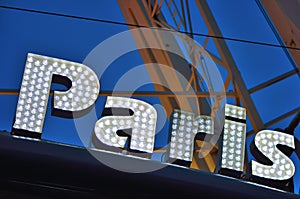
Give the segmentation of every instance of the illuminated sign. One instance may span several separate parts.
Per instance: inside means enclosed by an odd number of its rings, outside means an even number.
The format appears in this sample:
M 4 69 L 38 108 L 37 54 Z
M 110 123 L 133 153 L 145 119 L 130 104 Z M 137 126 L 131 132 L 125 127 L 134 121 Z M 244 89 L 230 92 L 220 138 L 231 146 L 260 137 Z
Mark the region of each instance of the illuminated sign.
M 64 117 L 79 117 L 93 105 L 97 99 L 100 89 L 98 77 L 89 67 L 82 64 L 34 54 L 28 54 L 18 101 L 12 133 L 21 136 L 39 138 L 41 137 L 50 90 L 51 82 L 63 83 L 68 86 L 68 91 L 54 91 L 52 114 Z M 113 114 L 104 116 L 94 124 L 94 135 L 98 142 L 111 147 L 124 148 L 129 136 L 120 136 L 117 131 L 131 129 L 129 144 L 129 149 L 151 154 L 154 149 L 154 142 L 157 118 L 157 111 L 152 105 L 140 100 L 122 97 L 109 96 L 106 101 L 105 108 L 110 108 Z M 294 136 L 280 132 L 267 130 L 262 130 L 256 134 L 253 145 L 254 154 L 259 162 L 252 160 L 249 170 L 249 179 L 272 180 L 279 182 L 289 180 L 294 176 L 295 167 L 292 161 L 276 146 L 281 145 L 295 149 Z M 246 112 L 245 108 L 225 104 L 225 120 L 220 151 L 221 160 L 217 172 L 222 174 L 240 177 L 244 169 L 246 130 Z M 175 109 L 170 119 L 168 159 L 184 161 L 188 165 L 192 160 L 194 145 L 194 140 L 197 133 L 214 134 L 214 121 L 210 116 L 202 115 L 196 116 L 192 113 Z M 125 115 L 114 114 L 114 109 L 123 108 L 133 111 Z
M 139 100 L 129 98 L 119 97 L 108 97 L 105 107 L 108 108 L 126 108 L 130 109 L 135 113 L 131 116 L 106 116 L 97 121 L 95 125 L 95 132 L 96 136 L 101 142 L 110 146 L 119 147 L 123 148 L 126 142 L 127 137 L 120 136 L 116 135 L 118 130 L 128 129 L 132 129 L 130 144 L 130 149 L 135 150 L 151 153 L 153 152 L 157 115 L 156 111 L 153 106 L 149 104 Z
M 53 105 L 54 110 L 53 113 L 59 112 L 63 113 L 78 112 L 85 110 L 92 105 L 93 105 L 97 98 L 100 88 L 99 81 L 96 74 L 88 67 L 84 65 L 76 63 L 39 55 L 32 54 L 28 54 L 27 60 L 24 72 L 16 113 L 16 119 L 13 127 L 15 131 L 20 129 L 31 132 L 37 136 L 42 133 L 43 124 L 50 92 L 50 86 L 52 81 L 60 83 L 69 84 L 70 88 L 67 92 L 56 91 L 54 92 Z

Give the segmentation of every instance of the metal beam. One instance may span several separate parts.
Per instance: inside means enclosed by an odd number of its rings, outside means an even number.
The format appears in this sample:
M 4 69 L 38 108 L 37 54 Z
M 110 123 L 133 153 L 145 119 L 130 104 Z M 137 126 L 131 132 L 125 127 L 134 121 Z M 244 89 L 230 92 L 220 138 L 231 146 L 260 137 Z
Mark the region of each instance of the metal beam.
M 290 111 L 270 121 L 265 124 L 266 129 L 267 128 L 287 118 L 299 112 L 300 111 L 300 107 L 297 107 L 297 108 Z M 256 133 L 255 131 L 251 131 L 247 133 L 247 137 L 248 137 Z
M 126 2 L 119 0 L 119 4 L 125 18 L 128 23 L 134 23 L 132 24 L 142 25 L 150 27 L 155 27 L 156 25 L 153 18 L 150 16 L 148 14 L 146 1 L 130 1 Z M 184 90 L 176 74 L 171 71 L 172 70 L 165 71 L 153 66 L 146 67 L 148 71 L 153 82 L 159 82 L 163 85 L 169 86 L 172 91 L 184 91 Z M 160 63 L 171 67 L 177 65 L 173 63 L 174 61 L 179 62 L 179 60 L 171 60 L 170 54 L 164 51 L 159 51 L 150 49 L 146 51 L 140 51 L 141 56 L 145 63 Z M 141 34 L 140 36 L 135 35 L 134 39 L 139 46 L 143 42 L 151 41 L 158 42 L 158 45 L 165 45 L 162 41 L 164 39 L 159 35 L 154 33 L 146 36 Z M 192 107 L 189 104 L 188 99 L 177 95 L 177 100 L 179 100 L 183 110 L 189 111 L 193 111 Z M 167 98 L 161 99 L 160 97 L 162 103 L 166 110 L 168 116 L 170 116 L 174 107 L 172 105 Z M 165 89 L 162 86 L 154 88 L 158 91 L 165 91 Z
M 265 14 L 266 19 L 273 31 L 279 42 L 283 45 L 296 48 L 300 48 L 300 3 L 295 0 L 293 1 L 280 1 L 260 0 L 256 0 L 263 14 Z M 282 49 L 286 52 L 288 59 L 289 57 L 291 62 L 295 68 L 298 68 L 298 75 L 300 76 L 299 69 L 300 71 L 300 51 L 291 49 Z M 262 9 L 261 3 L 263 5 Z M 290 56 L 291 53 L 292 59 Z M 276 28 L 275 30 L 274 25 Z
M 297 70 L 293 69 L 295 70 L 292 70 L 288 72 L 278 76 L 263 83 L 249 90 L 249 93 L 253 93 L 260 90 L 272 85 L 287 78 L 292 76 L 296 74 L 297 74 Z
M 131 96 L 150 97 L 170 97 L 183 96 L 189 98 L 203 98 L 216 97 L 220 95 L 218 93 L 198 92 L 193 93 L 185 92 L 180 92 L 160 91 L 137 91 L 133 93 L 130 91 L 100 91 L 99 95 L 97 96 Z M 13 90 L 1 91 L 0 89 L 0 95 L 19 95 L 19 90 Z M 232 98 L 236 96 L 236 94 L 232 92 L 227 92 L 226 95 L 228 97 L 232 97 Z M 50 95 L 53 95 L 53 91 L 50 91 Z
M 232 79 L 236 86 L 236 91 L 243 104 L 246 108 L 248 113 L 249 118 L 254 129 L 257 132 L 262 129 L 264 129 L 264 125 L 261 118 L 251 97 L 235 62 L 226 43 L 223 39 L 215 39 L 214 40 L 217 48 L 220 53 L 222 60 L 226 62 L 229 69 L 229 73 L 231 73 Z M 197 0 L 196 3 L 210 32 L 219 37 L 222 37 L 222 34 L 206 0 Z
M 119 5 L 126 21 L 131 24 L 135 24 L 150 27 L 157 27 L 158 25 L 155 21 L 158 16 L 152 17 L 150 16 L 151 10 L 147 10 L 147 1 L 126 1 L 118 0 Z M 147 51 L 143 50 L 139 50 L 144 63 L 160 63 L 174 68 L 179 66 L 185 69 L 185 72 L 189 72 L 188 77 L 192 76 L 189 66 L 187 62 L 185 63 L 167 52 L 148 49 Z M 160 82 L 164 85 L 169 86 L 170 89 L 174 91 L 185 91 L 186 85 L 181 85 L 179 80 L 176 74 L 173 74 L 168 71 L 163 71 L 159 69 L 153 65 L 153 67 L 147 67 L 148 72 L 151 79 L 155 78 L 155 82 Z M 162 36 L 158 34 L 154 35 L 146 35 L 148 36 L 142 35 L 134 35 L 134 39 L 137 46 L 143 42 L 150 41 L 150 36 L 152 42 L 159 42 L 159 45 L 165 45 Z M 168 117 L 171 115 L 173 109 L 176 108 L 169 98 L 160 96 L 158 96 L 162 104 L 166 110 L 166 113 Z M 191 106 L 187 97 L 178 95 L 175 100 L 180 100 L 181 109 L 191 112 L 195 112 L 192 106 Z M 165 91 L 163 87 L 155 87 L 156 91 Z M 201 160 L 201 165 L 197 165 L 197 167 L 205 168 L 205 163 Z M 199 106 L 194 108 L 199 109 L 201 105 Z M 210 154 L 208 154 L 207 158 L 210 158 Z M 175 39 L 173 43 L 177 43 Z M 212 166 L 215 166 L 214 162 Z M 171 38 L 167 38 L 170 40 Z

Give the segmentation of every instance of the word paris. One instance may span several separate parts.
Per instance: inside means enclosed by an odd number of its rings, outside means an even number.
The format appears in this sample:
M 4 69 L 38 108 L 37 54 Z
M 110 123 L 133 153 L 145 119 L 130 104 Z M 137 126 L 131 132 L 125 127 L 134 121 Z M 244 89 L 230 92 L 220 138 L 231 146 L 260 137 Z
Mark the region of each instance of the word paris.
M 59 59 L 33 54 L 28 54 L 27 60 L 24 72 L 13 128 L 13 134 L 31 137 L 40 138 L 42 132 L 50 88 L 52 81 L 69 85 L 68 91 L 54 91 L 53 104 L 53 114 L 61 116 L 63 112 L 75 115 L 90 108 L 96 100 L 99 94 L 100 86 L 98 78 L 94 71 L 84 65 Z M 157 114 L 155 108 L 149 104 L 140 100 L 128 98 L 111 96 L 107 98 L 105 108 L 110 108 L 112 113 L 114 109 L 122 108 L 129 109 L 134 113 L 126 115 L 106 115 L 97 121 L 94 128 L 94 135 L 98 142 L 111 147 L 115 147 L 124 148 L 128 137 L 117 134 L 118 130 L 131 129 L 131 137 L 129 145 L 130 149 L 146 153 L 152 153 L 154 148 L 154 141 L 156 126 Z M 292 161 L 281 151 L 276 146 L 281 145 L 295 149 L 293 136 L 280 132 L 267 130 L 263 130 L 256 134 L 253 145 L 262 161 L 252 161 L 249 168 L 252 180 L 255 176 L 261 179 L 269 179 L 277 181 L 284 181 L 292 178 L 295 171 L 295 167 Z M 191 162 L 193 153 L 195 135 L 199 133 L 214 134 L 214 123 L 211 117 L 201 115 L 195 118 L 193 113 L 177 110 L 174 111 L 171 117 L 170 142 L 168 152 L 169 158 L 180 162 Z M 242 173 L 244 169 L 244 165 L 246 130 L 246 112 L 244 108 L 238 107 L 231 105 L 225 105 L 225 119 L 221 151 L 221 160 L 219 166 L 219 173 L 227 173 L 224 171 L 238 172 Z

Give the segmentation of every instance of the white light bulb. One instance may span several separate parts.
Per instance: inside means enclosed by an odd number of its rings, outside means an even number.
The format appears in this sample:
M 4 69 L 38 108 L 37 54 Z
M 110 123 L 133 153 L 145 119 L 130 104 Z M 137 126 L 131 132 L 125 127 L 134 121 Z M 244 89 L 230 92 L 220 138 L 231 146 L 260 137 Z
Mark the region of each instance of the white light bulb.
M 294 136 L 276 131 L 264 130 L 259 132 L 258 132 L 254 140 L 254 142 L 259 151 L 262 152 L 265 157 L 272 161 L 273 165 L 264 165 L 255 161 L 252 161 L 252 174 L 260 177 L 275 180 L 286 180 L 292 177 L 295 171 L 295 167 L 292 161 L 280 151 L 276 146 L 279 144 L 288 146 L 294 148 L 295 146 L 293 140 L 290 144 L 286 139 L 292 139 L 292 141 Z M 259 168 L 263 168 L 265 172 L 263 174 L 256 169 Z
M 81 67 L 90 72 L 90 76 L 95 76 L 97 81 L 97 75 L 91 71 L 92 70 L 86 66 L 76 63 L 54 58 L 33 54 L 29 53 L 27 57 L 27 61 L 25 66 L 21 89 L 20 90 L 18 105 L 25 105 L 25 109 L 29 110 L 30 110 L 30 114 L 26 113 L 29 117 L 34 116 L 42 121 L 41 123 L 31 123 L 28 125 L 21 123 L 13 127 L 17 129 L 34 132 L 39 129 L 37 133 L 42 134 L 43 122 L 46 111 L 52 78 L 54 74 L 59 77 L 63 76 L 69 78 L 72 82 L 73 76 L 68 72 L 71 71 L 67 68 L 73 65 L 76 67 Z M 78 107 L 71 106 L 71 100 L 68 96 L 68 91 L 64 92 L 60 91 L 54 91 L 54 108 L 59 109 L 65 111 L 79 111 L 83 110 L 82 105 L 76 106 Z M 24 114 L 24 109 L 17 109 L 16 115 L 20 114 L 18 113 Z M 65 73 L 60 73 L 62 72 L 61 64 L 62 62 L 65 69 Z M 73 83 L 69 91 L 75 88 Z M 95 85 L 100 88 L 98 80 Z M 92 104 L 88 104 L 88 107 L 93 104 L 95 100 L 93 100 Z M 61 99 L 67 103 L 61 103 Z M 57 67 L 54 72 L 53 67 Z M 58 100 L 57 96 L 62 97 Z M 23 101 L 24 98 L 27 101 Z

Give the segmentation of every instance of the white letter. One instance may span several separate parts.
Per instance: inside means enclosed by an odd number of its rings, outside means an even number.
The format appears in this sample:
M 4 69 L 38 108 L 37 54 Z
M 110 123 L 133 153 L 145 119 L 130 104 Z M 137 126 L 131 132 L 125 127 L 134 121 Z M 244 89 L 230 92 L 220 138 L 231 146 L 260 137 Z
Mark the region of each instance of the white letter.
M 295 171 L 295 167 L 292 161 L 276 147 L 278 144 L 287 146 L 295 149 L 294 136 L 276 131 L 264 130 L 257 133 L 254 141 L 257 148 L 263 155 L 273 162 L 273 164 L 269 166 L 267 165 L 261 164 L 253 160 L 252 161 L 252 175 L 264 178 L 276 180 L 285 180 L 289 179 L 293 176 Z
M 192 161 L 192 158 L 194 146 L 194 139 L 197 133 L 202 132 L 209 134 L 213 134 L 214 126 L 213 121 L 210 116 L 203 116 L 201 115 L 194 119 L 194 114 L 190 112 L 183 111 L 175 109 L 172 115 L 171 122 L 171 131 L 170 154 L 170 158 L 178 159 L 186 161 Z
M 35 137 L 40 137 L 42 132 L 46 111 L 52 78 L 53 77 L 57 78 L 61 83 L 63 78 L 71 82 L 70 89 L 66 91 L 55 91 L 53 98 L 54 109 L 62 111 L 77 112 L 82 111 L 93 105 L 98 95 L 100 87 L 98 78 L 94 72 L 87 66 L 77 63 L 54 58 L 28 53 L 27 59 L 17 106 L 15 121 L 13 127 L 15 135 L 25 130 L 36 134 Z M 25 131 L 24 136 L 30 136 L 30 133 L 26 132 Z
M 122 137 L 117 135 L 116 131 L 131 128 L 132 130 L 130 146 L 130 149 L 151 153 L 153 152 L 154 145 L 154 141 L 156 125 L 157 113 L 153 106 L 143 101 L 129 98 L 119 97 L 114 97 L 108 96 L 105 107 L 108 108 L 126 108 L 131 109 L 135 114 L 131 116 L 106 116 L 98 120 L 95 125 L 95 134 L 98 139 L 105 144 L 111 146 L 119 147 L 123 148 L 126 142 L 127 137 Z
M 240 172 L 243 172 L 244 164 L 245 150 L 246 128 L 246 112 L 245 108 L 240 107 L 227 104 L 225 106 L 225 121 L 223 133 L 222 153 L 221 160 L 221 167 L 218 173 L 226 172 L 226 174 L 233 174 L 231 171 L 227 172 L 222 169 L 228 169 Z

